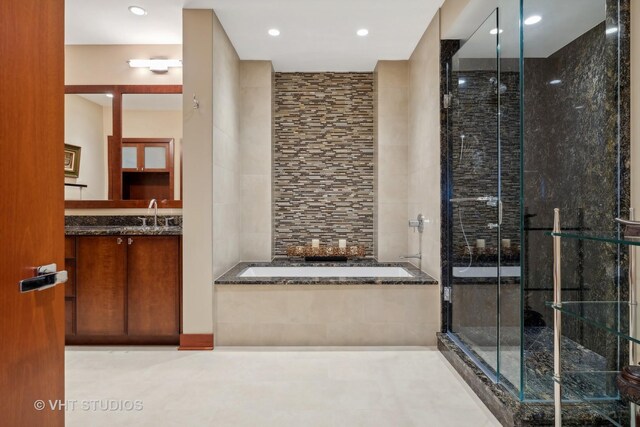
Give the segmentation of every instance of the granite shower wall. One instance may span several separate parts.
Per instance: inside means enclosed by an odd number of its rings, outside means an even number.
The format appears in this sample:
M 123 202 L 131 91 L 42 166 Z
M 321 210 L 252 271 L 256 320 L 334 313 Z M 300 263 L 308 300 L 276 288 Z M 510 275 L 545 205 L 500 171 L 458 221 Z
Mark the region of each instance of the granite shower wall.
M 525 132 L 524 136 L 525 254 L 525 269 L 524 304 L 527 309 L 542 314 L 547 327 L 553 324 L 553 312 L 544 305 L 552 299 L 552 250 L 549 238 L 543 234 L 553 227 L 553 208 L 560 208 L 562 228 L 614 233 L 616 229 L 613 219 L 619 215 L 628 216 L 629 190 L 627 164 L 629 146 L 623 128 L 619 147 L 617 126 L 618 112 L 617 84 L 618 34 L 606 35 L 605 30 L 613 22 L 603 22 L 546 59 L 525 59 Z M 610 301 L 626 298 L 625 254 L 614 245 L 565 239 L 563 246 L 563 300 Z M 606 358 L 610 369 L 616 369 L 618 361 L 617 341 L 613 336 L 582 322 L 568 319 L 563 322 L 563 334 Z M 617 14 L 617 6 L 606 9 Z M 617 271 L 619 255 L 622 269 Z M 618 154 L 623 160 L 618 164 Z M 559 84 L 550 84 L 557 79 Z
M 322 244 L 337 244 L 337 239 L 346 238 L 349 244 L 365 244 L 367 255 L 373 255 L 374 165 L 373 161 L 374 81 L 373 73 L 327 73 L 275 73 L 275 110 L 274 115 L 275 131 L 273 161 L 274 256 L 286 255 L 287 246 L 310 244 L 311 238 L 319 238 Z
M 453 198 L 476 198 L 482 196 L 497 196 L 498 186 L 497 108 L 498 104 L 497 84 L 491 80 L 497 78 L 497 71 L 482 70 L 483 60 L 474 68 L 474 60 L 467 60 L 463 69 L 452 74 L 454 99 L 452 109 L 452 158 Z M 502 72 L 500 84 L 503 89 L 500 96 L 501 134 L 503 222 L 500 239 L 510 239 L 513 248 L 503 253 L 503 264 L 517 263 L 518 247 L 520 239 L 519 196 L 520 179 L 519 175 L 520 167 L 519 74 L 515 72 Z M 497 254 L 498 236 L 496 231 L 488 228 L 488 223 L 497 223 L 497 207 L 478 202 L 462 202 L 453 204 L 452 237 L 453 263 L 459 266 L 469 264 L 469 254 L 463 233 L 463 227 L 473 253 L 473 265 L 476 266 L 484 260 L 495 266 L 497 259 L 489 254 Z M 480 257 L 475 247 L 476 239 L 486 239 L 486 255 Z M 462 143 L 464 135 L 464 148 Z

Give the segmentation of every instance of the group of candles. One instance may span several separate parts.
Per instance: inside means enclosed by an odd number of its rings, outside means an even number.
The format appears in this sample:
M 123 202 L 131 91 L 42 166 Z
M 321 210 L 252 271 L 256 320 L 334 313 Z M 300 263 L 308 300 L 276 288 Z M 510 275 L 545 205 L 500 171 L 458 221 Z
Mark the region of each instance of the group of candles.
M 476 242 L 476 248 L 479 249 L 485 249 L 486 247 L 486 240 L 484 239 L 477 239 Z M 501 242 L 501 246 L 504 250 L 505 249 L 511 248 L 511 240 L 509 239 L 502 239 Z
M 339 239 L 338 242 L 338 247 L 346 249 L 346 239 Z M 319 248 L 320 244 L 320 240 L 318 239 L 312 239 L 312 248 Z

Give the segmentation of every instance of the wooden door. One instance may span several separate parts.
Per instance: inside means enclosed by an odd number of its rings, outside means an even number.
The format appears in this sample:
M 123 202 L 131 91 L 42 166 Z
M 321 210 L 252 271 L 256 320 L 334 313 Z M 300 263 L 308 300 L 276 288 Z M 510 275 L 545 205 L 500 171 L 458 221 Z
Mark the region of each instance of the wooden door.
M 77 238 L 76 269 L 76 334 L 81 335 L 122 335 L 126 334 L 126 263 L 126 241 L 124 237 L 112 236 L 82 236 Z
M 64 284 L 44 290 L 20 294 L 18 281 L 34 276 L 34 267 L 56 263 L 61 270 L 64 264 L 64 174 L 63 167 L 64 125 L 64 0 L 1 0 L 0 5 L 0 112 L 0 241 L 1 245 L 0 274 L 0 421 L 3 426 L 64 426 L 64 410 L 50 410 L 49 403 L 64 400 Z M 41 410 L 35 409 L 41 399 L 47 406 Z
M 127 258 L 128 274 L 128 330 L 130 336 L 178 336 L 179 329 L 179 237 L 173 236 L 132 236 L 129 241 Z

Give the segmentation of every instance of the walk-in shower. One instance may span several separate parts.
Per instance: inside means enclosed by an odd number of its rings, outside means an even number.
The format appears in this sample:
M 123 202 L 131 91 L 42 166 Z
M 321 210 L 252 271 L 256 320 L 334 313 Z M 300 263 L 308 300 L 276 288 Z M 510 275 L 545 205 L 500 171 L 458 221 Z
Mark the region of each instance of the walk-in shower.
M 494 11 L 470 37 L 442 59 L 448 105 L 443 111 L 445 122 L 443 168 L 443 243 L 444 327 L 447 338 L 465 353 L 486 376 L 523 402 L 553 402 L 553 313 L 547 303 L 552 300 L 552 241 L 546 234 L 553 228 L 553 208 L 563 211 L 563 229 L 617 231 L 613 219 L 629 208 L 628 161 L 628 69 L 628 0 L 498 0 Z M 625 253 L 613 245 L 606 249 L 583 242 L 565 243 L 564 295 L 571 300 L 619 299 L 625 292 Z M 626 353 L 623 345 L 584 323 L 568 320 L 564 326 L 563 343 L 567 366 L 574 369 L 597 366 L 615 371 Z

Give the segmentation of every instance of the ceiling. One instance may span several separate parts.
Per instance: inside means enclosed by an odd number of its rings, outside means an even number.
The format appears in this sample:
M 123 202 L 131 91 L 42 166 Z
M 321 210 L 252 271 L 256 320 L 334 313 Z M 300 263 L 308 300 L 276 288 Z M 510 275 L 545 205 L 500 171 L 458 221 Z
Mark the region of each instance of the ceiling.
M 534 25 L 524 26 L 524 54 L 526 58 L 547 58 L 606 19 L 606 0 L 564 0 L 560 2 L 556 0 L 536 0 L 534 1 L 525 1 L 523 13 L 525 19 L 530 16 L 535 15 L 542 17 L 541 21 Z M 519 38 L 519 2 L 499 0 L 500 7 L 499 15 L 495 10 L 477 30 L 464 43 L 458 54 L 458 58 L 496 58 L 497 46 L 497 36 L 490 34 L 491 30 L 497 28 L 499 20 L 502 32 L 500 36 L 500 52 L 501 58 L 518 58 L 520 54 Z M 479 23 L 470 28 L 477 28 Z
M 214 9 L 242 60 L 272 60 L 276 71 L 372 71 L 379 59 L 397 60 L 408 59 L 434 15 L 444 0 L 109 0 L 66 0 L 65 44 L 182 44 L 182 8 Z M 141 17 L 131 14 L 127 9 L 131 4 L 146 8 L 148 15 Z M 267 31 L 271 28 L 277 28 L 282 32 L 279 37 L 268 36 Z M 369 29 L 368 37 L 358 37 L 355 32 L 361 28 Z

